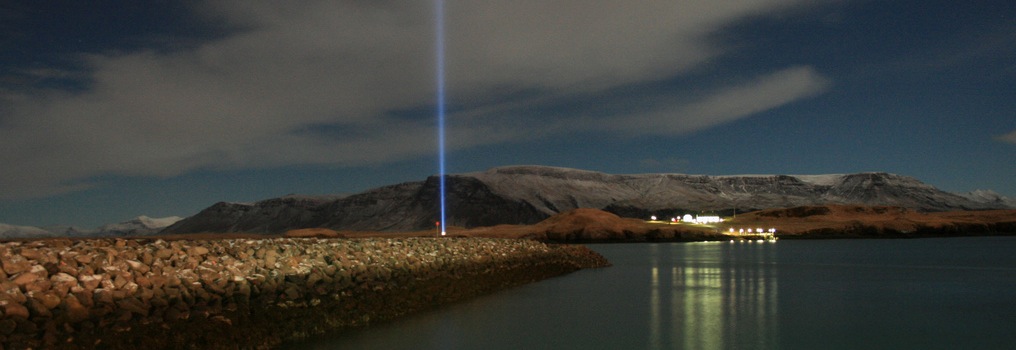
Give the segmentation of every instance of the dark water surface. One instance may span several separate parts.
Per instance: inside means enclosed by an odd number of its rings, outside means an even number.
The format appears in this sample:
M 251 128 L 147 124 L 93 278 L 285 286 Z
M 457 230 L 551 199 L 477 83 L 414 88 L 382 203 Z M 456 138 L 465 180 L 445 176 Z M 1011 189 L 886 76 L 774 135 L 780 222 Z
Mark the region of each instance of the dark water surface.
M 607 269 L 587 270 L 436 309 L 392 322 L 285 345 L 287 349 L 959 349 L 1008 349 L 1016 347 L 1016 237 L 944 238 L 940 239 L 785 241 L 774 243 L 681 243 L 590 245 L 615 265 Z

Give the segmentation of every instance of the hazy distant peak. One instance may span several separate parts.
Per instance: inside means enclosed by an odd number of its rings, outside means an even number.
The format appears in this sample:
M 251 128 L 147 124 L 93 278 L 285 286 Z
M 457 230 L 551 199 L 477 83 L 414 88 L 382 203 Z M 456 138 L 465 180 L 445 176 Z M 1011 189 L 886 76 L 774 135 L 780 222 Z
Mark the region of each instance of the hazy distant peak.
M 976 202 L 985 203 L 1002 204 L 1011 207 L 1016 207 L 1016 204 L 1010 199 L 991 190 L 986 190 L 979 189 L 963 194 L 964 197 Z
M 177 216 L 173 216 L 161 218 L 153 218 L 143 215 L 136 218 L 137 221 L 147 227 L 152 228 L 162 228 L 167 227 L 183 219 L 182 217 Z
M 90 235 L 101 236 L 137 236 L 153 234 L 157 233 L 163 229 L 179 221 L 183 220 L 183 218 L 176 216 L 161 218 L 153 218 L 143 215 L 130 220 L 101 226 L 94 232 L 87 233 Z
M 38 238 L 55 236 L 50 232 L 37 227 L 25 226 L 20 226 L 0 223 L 0 238 Z

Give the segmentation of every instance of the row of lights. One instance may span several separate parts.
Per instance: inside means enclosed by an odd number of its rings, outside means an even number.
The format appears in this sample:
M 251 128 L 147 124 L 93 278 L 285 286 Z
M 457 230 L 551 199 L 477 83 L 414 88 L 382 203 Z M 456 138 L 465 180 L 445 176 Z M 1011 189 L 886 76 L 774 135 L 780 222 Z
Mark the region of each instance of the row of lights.
M 767 242 L 772 243 L 776 241 L 774 240 L 767 240 L 760 239 L 756 240 L 731 240 L 728 242 L 732 244 L 736 242 L 739 243 L 745 243 L 743 242 L 752 243 L 765 243 Z
M 777 229 L 773 228 L 769 228 L 768 230 L 761 228 L 740 228 L 735 230 L 732 226 L 729 230 L 729 234 L 737 234 L 741 235 L 748 234 L 764 234 L 775 235 Z M 654 215 L 650 217 L 652 221 L 656 221 L 658 218 Z M 679 220 L 676 218 L 671 218 L 671 221 L 676 222 Z
M 744 233 L 753 234 L 760 234 L 764 233 L 775 234 L 776 230 L 775 228 L 771 228 L 767 230 L 760 228 L 753 229 L 749 228 L 746 230 L 742 228 L 736 231 L 736 233 L 741 234 L 746 234 Z M 729 231 L 731 234 L 735 234 L 735 229 L 730 227 Z

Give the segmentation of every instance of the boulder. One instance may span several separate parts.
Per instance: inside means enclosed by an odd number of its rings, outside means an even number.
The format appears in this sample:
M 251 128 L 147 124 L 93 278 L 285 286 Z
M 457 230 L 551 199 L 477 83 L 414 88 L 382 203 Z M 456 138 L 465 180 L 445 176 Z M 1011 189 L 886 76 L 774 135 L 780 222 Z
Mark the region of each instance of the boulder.
M 148 277 L 141 275 L 143 276 L 139 276 L 135 277 L 135 282 L 140 288 L 145 289 L 151 289 L 153 285 L 151 279 Z
M 149 312 L 149 307 L 139 299 L 133 297 L 129 297 L 115 303 L 123 310 L 126 310 L 139 315 L 144 316 L 148 316 Z
M 48 279 L 50 273 L 50 269 L 46 266 L 53 266 L 55 271 L 55 266 L 51 263 L 46 263 L 43 265 L 33 265 L 29 272 L 33 273 L 43 279 Z
M 193 246 L 195 247 L 191 247 L 188 251 L 188 254 L 194 256 L 201 256 L 205 255 L 209 253 L 209 249 L 206 248 L 201 246 Z
M 63 272 L 60 272 L 50 277 L 51 283 L 52 281 L 53 291 L 60 296 L 66 295 L 73 287 L 78 286 L 78 281 L 75 277 Z
M 35 283 L 40 280 L 40 277 L 34 273 L 27 272 L 21 274 L 13 279 L 12 281 L 17 285 L 27 292 L 33 290 L 38 289 L 38 286 L 35 286 Z
M 54 293 L 50 292 L 44 292 L 40 293 L 33 293 L 32 298 L 38 301 L 49 310 L 55 309 L 61 302 L 61 298 Z
M 142 263 L 141 261 L 131 260 L 127 260 L 126 262 L 131 269 L 131 271 L 141 274 L 147 273 L 150 269 L 148 264 Z
M 114 300 L 113 293 L 111 290 L 103 288 L 98 288 L 93 291 L 93 299 L 95 304 L 110 304 L 110 305 L 114 304 Z
M 22 249 L 20 255 L 29 260 L 39 261 L 43 260 L 43 254 L 40 250 L 32 248 L 26 248 Z
M 164 249 L 160 249 L 153 255 L 157 259 L 163 259 L 163 260 L 171 258 L 174 254 L 174 250 L 166 248 Z
M 128 278 L 127 278 L 122 275 L 118 275 L 113 278 L 113 288 L 116 289 L 123 289 L 125 285 L 129 282 Z
M 89 315 L 88 309 L 73 295 L 67 295 L 63 300 L 63 304 L 65 308 L 66 314 L 70 322 L 79 322 L 83 321 L 87 319 Z
M 95 289 L 100 285 L 103 280 L 102 275 L 89 275 L 83 274 L 79 275 L 78 279 L 86 291 L 91 291 Z
M 82 264 L 90 264 L 92 263 L 94 259 L 91 255 L 85 254 L 81 254 L 74 257 L 74 259 L 78 262 Z
M 9 275 L 13 275 L 30 270 L 32 266 L 31 262 L 27 260 L 20 255 L 14 254 L 7 258 L 3 259 L 2 265 L 5 272 Z
M 21 290 L 20 287 L 13 282 L 9 281 L 0 282 L 0 301 L 9 301 L 17 303 L 23 303 L 27 300 L 26 297 Z
M 29 319 L 29 312 L 28 308 L 23 305 L 19 303 L 11 302 L 7 302 L 3 304 L 4 313 L 5 317 L 14 318 Z

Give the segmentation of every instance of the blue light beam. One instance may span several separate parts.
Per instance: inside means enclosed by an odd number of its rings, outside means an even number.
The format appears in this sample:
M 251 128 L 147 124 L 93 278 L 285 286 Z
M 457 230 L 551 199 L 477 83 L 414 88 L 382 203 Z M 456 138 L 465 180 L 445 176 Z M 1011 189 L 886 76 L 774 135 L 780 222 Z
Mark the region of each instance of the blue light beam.
M 436 62 L 437 102 L 436 110 L 437 114 L 439 173 L 440 211 L 440 232 L 441 236 L 446 236 L 446 181 L 445 177 L 446 169 L 445 144 L 445 49 L 444 26 L 444 0 L 436 0 L 435 4 Z

